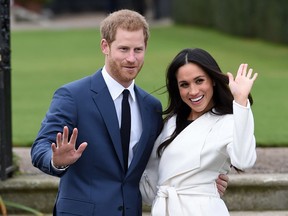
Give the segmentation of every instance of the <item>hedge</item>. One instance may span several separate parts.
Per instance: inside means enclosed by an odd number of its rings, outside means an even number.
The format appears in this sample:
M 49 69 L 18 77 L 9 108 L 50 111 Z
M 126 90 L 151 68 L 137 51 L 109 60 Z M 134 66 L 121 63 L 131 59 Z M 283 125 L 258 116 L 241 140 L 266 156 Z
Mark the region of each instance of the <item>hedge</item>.
M 172 6 L 173 10 L 171 15 L 176 24 L 184 24 L 195 25 L 214 28 L 229 34 L 253 38 L 258 38 L 273 42 L 288 44 L 288 0 L 172 0 Z

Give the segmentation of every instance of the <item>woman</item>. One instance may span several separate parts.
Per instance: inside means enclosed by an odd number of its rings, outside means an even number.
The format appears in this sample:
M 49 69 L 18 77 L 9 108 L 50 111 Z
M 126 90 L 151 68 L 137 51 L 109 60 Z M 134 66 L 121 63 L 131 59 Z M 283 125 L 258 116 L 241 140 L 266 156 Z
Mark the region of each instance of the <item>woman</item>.
M 233 166 L 239 171 L 252 167 L 256 160 L 256 144 L 254 134 L 254 122 L 251 109 L 252 99 L 250 92 L 257 75 L 252 69 L 247 70 L 248 64 L 241 64 L 234 80 L 232 73 L 223 74 L 213 57 L 206 51 L 198 48 L 194 49 L 184 49 L 174 58 L 167 71 L 166 83 L 169 96 L 168 107 L 165 111 L 165 125 L 155 144 L 154 149 L 141 182 L 141 189 L 144 202 L 153 202 L 152 209 L 152 216 L 224 216 L 229 214 L 227 209 L 217 190 L 215 181 L 219 174 L 227 174 Z

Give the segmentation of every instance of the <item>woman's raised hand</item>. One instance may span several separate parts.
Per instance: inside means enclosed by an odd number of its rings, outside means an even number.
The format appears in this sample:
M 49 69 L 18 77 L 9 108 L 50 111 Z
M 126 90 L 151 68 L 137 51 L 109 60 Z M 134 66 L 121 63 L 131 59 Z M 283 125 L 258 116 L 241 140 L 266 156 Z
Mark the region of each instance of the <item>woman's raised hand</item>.
M 248 64 L 241 64 L 239 67 L 235 80 L 232 74 L 233 73 L 228 72 L 227 74 L 229 79 L 229 85 L 230 89 L 235 101 L 236 102 L 241 105 L 246 106 L 247 102 L 248 96 L 252 88 L 253 84 L 256 79 L 258 75 L 258 73 L 253 73 L 253 69 L 250 68 L 247 72 L 248 66 Z

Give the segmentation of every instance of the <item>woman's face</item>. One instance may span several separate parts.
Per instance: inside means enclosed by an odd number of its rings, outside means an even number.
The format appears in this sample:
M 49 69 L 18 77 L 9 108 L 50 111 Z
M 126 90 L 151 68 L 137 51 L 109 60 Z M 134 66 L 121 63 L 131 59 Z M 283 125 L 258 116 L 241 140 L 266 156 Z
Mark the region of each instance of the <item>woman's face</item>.
M 213 81 L 204 70 L 197 65 L 193 63 L 188 63 L 179 68 L 176 74 L 176 77 L 178 85 L 179 92 L 182 100 L 191 108 L 191 112 L 188 118 L 190 120 L 195 120 L 203 114 L 212 108 L 214 104 L 212 99 L 213 95 Z

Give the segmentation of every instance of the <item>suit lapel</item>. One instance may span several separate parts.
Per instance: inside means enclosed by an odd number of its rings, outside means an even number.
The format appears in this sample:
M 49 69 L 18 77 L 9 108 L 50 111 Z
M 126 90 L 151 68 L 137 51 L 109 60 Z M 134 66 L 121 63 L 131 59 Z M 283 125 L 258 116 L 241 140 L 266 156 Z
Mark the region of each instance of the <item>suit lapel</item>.
M 150 111 L 148 106 L 146 102 L 145 104 L 145 97 L 138 89 L 136 85 L 135 88 L 135 92 L 140 111 L 142 123 L 142 133 L 140 138 L 137 144 L 136 150 L 134 153 L 134 155 L 128 170 L 128 174 L 133 171 L 141 158 L 147 146 L 147 142 L 149 138 L 150 132 L 150 125 L 152 121 L 150 118 L 151 118 Z
M 121 142 L 120 131 L 118 125 L 119 125 L 117 116 L 114 103 L 109 92 L 102 75 L 101 70 L 100 70 L 95 74 L 94 74 L 92 78 L 91 89 L 93 92 L 92 96 L 95 103 L 98 109 L 101 114 L 106 125 L 107 129 L 109 133 L 118 158 L 121 164 L 123 169 L 124 169 L 124 164 L 123 160 Z

